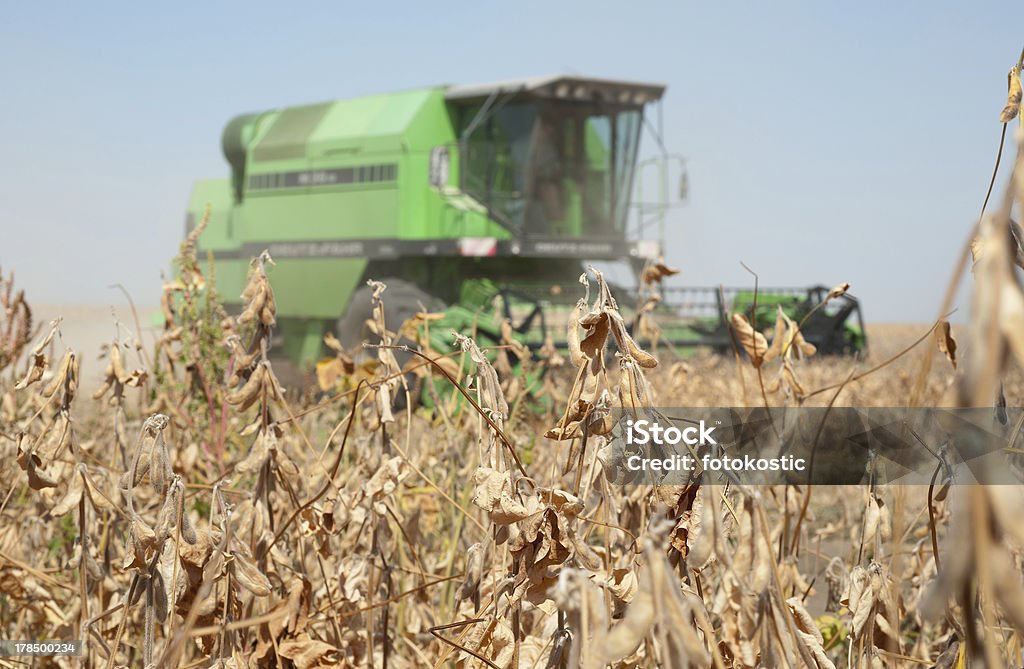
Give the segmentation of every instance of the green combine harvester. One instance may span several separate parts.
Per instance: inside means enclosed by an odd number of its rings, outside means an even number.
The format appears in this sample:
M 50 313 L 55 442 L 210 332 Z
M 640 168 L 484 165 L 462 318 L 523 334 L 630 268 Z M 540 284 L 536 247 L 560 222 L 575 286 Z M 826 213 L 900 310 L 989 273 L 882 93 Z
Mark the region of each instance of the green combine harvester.
M 549 333 L 557 344 L 564 341 L 565 312 L 582 294 L 577 280 L 585 263 L 629 267 L 634 276 L 664 252 L 669 170 L 683 162 L 663 150 L 659 124 L 645 118 L 645 108 L 660 104 L 664 86 L 565 75 L 469 86 L 440 86 L 242 115 L 228 122 L 221 139 L 231 178 L 197 182 L 190 199 L 186 228 L 191 231 L 210 205 L 211 215 L 199 242 L 200 252 L 214 255 L 219 289 L 228 301 L 242 292 L 250 259 L 266 248 L 277 263 L 271 276 L 277 298 L 280 351 L 305 368 L 323 355 L 323 334 L 331 331 L 348 347 L 366 339 L 365 322 L 370 314 L 369 278 L 387 282 L 386 320 L 393 329 L 420 310 L 444 311 L 444 320 L 430 327 L 441 338 L 452 330 L 473 331 L 488 344 L 499 339 L 502 319 L 509 319 L 516 338 L 536 349 Z M 655 314 L 665 341 L 675 346 L 732 347 L 726 312 L 742 308 L 744 291 L 666 288 Z M 865 345 L 857 301 L 845 297 L 837 310 L 817 312 L 807 324 L 807 338 L 824 352 L 859 352 Z M 795 318 L 810 310 L 816 289 L 778 292 L 776 300 Z M 660 148 L 653 159 L 637 162 L 641 132 L 646 126 Z M 627 314 L 640 298 L 633 282 L 614 287 L 620 305 Z M 656 183 L 657 197 L 645 202 L 640 189 L 644 183 Z M 775 322 L 758 313 L 758 326 Z

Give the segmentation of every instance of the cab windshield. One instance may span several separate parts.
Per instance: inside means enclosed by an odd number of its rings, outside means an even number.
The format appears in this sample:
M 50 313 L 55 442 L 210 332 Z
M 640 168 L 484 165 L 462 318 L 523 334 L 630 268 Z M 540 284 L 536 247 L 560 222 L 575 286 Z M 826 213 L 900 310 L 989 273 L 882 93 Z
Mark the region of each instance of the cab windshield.
M 486 206 L 493 218 L 518 234 L 530 236 L 621 236 L 624 231 L 642 115 L 641 108 L 559 102 L 513 102 L 487 110 L 481 105 L 462 107 L 458 121 L 462 138 L 461 188 Z

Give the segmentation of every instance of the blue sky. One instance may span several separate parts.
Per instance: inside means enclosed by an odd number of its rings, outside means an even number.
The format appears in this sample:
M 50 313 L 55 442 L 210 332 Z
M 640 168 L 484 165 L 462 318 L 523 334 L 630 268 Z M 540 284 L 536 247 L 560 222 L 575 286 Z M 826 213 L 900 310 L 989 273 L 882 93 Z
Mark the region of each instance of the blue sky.
M 683 268 L 682 283 L 706 285 L 747 281 L 741 260 L 759 272 L 765 286 L 850 282 L 870 321 L 927 321 L 934 316 L 960 246 L 981 204 L 997 145 L 1006 71 L 1021 51 L 1024 35 L 1014 3 L 883 2 L 847 3 L 622 2 L 412 3 L 65 3 L 61 6 L 5 1 L 0 26 L 0 132 L 0 267 L 15 270 L 29 297 L 42 302 L 121 302 L 108 285 L 122 281 L 142 304 L 157 301 L 160 275 L 178 243 L 192 181 L 227 174 L 218 141 L 224 122 L 239 112 L 443 83 L 470 83 L 559 72 L 666 83 L 664 110 L 666 143 L 689 160 L 690 202 L 670 219 L 669 262 Z

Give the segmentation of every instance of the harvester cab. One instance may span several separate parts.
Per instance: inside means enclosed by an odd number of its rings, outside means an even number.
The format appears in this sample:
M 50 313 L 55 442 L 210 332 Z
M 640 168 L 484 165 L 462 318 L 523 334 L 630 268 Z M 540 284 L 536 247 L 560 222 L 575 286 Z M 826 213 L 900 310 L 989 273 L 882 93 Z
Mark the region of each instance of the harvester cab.
M 458 188 L 485 206 L 490 216 L 518 239 L 599 240 L 621 244 L 626 238 L 627 215 L 640 136 L 644 105 L 661 99 L 662 86 L 559 77 L 485 86 L 452 87 L 446 93 L 458 137 L 457 147 L 462 163 Z
M 433 328 L 436 337 L 455 329 L 497 336 L 506 318 L 520 342 L 538 348 L 552 327 L 561 333 L 565 321 L 554 314 L 578 298 L 577 280 L 585 262 L 628 264 L 636 271 L 661 254 L 666 214 L 671 205 L 668 184 L 669 164 L 678 159 L 665 153 L 660 137 L 660 113 L 655 124 L 644 118 L 645 109 L 659 103 L 665 88 L 659 85 L 568 76 L 554 76 L 470 86 L 440 86 L 241 115 L 228 123 L 221 140 L 231 177 L 198 182 L 189 203 L 187 229 L 204 224 L 198 250 L 213 254 L 219 290 L 229 303 L 242 292 L 250 259 L 266 248 L 276 263 L 271 277 L 277 297 L 279 352 L 307 367 L 322 355 L 324 333 L 332 331 L 349 348 L 367 339 L 366 322 L 372 310 L 368 278 L 386 282 L 385 320 L 392 329 L 420 311 L 444 311 L 445 325 Z M 649 160 L 637 162 L 641 131 L 646 125 L 661 150 Z M 639 190 L 643 182 L 656 183 L 656 196 L 648 201 Z M 679 312 L 666 301 L 659 313 L 670 319 Z M 653 179 L 637 176 L 652 167 Z M 633 302 L 627 290 L 620 303 Z

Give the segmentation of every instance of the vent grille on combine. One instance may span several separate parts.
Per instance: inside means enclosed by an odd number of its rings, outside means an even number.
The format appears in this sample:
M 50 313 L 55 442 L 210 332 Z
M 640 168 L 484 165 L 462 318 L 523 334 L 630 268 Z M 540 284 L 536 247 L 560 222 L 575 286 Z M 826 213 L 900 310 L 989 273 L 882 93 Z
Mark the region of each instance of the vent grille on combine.
M 257 174 L 249 175 L 248 186 L 249 191 L 260 190 L 298 188 L 322 186 L 394 182 L 397 178 L 398 164 L 389 163 L 330 169 L 324 169 Z

